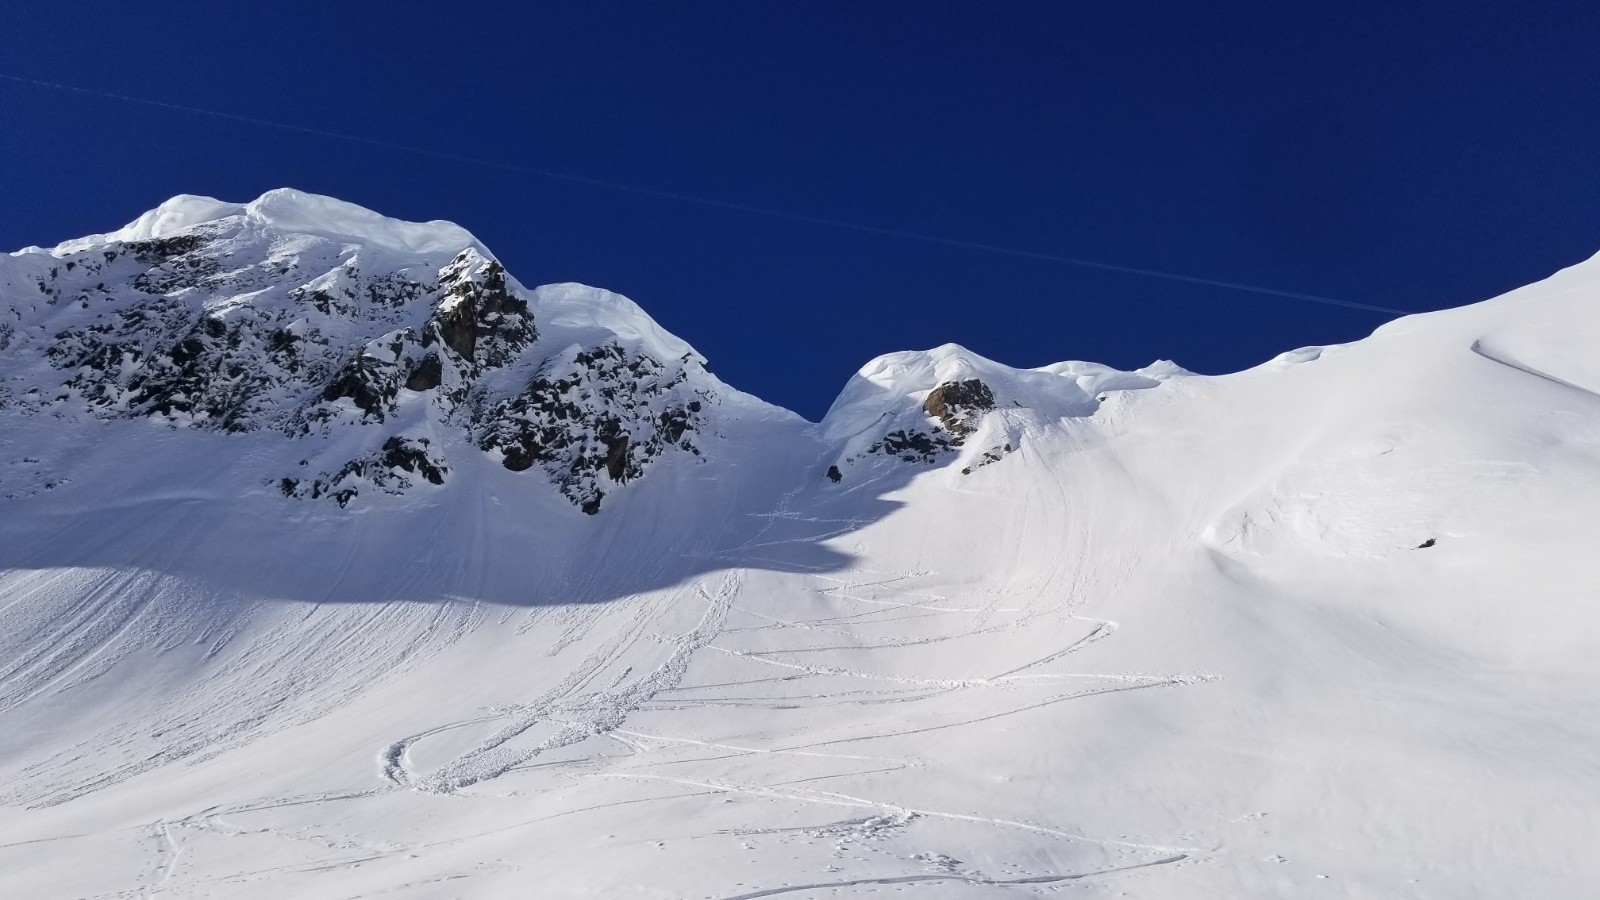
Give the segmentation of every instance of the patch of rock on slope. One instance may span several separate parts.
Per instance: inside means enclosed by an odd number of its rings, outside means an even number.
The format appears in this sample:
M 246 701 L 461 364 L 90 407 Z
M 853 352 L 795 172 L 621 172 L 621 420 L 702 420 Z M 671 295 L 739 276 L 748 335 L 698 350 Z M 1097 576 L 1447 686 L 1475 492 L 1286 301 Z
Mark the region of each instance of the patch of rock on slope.
M 0 258 L 0 343 L 18 364 L 0 374 L 0 404 L 23 414 L 61 419 L 144 420 L 222 433 L 275 432 L 304 446 L 299 464 L 261 477 L 287 497 L 329 499 L 342 507 L 364 496 L 443 484 L 464 454 L 488 453 L 512 471 L 537 471 L 583 512 L 596 513 L 604 496 L 645 475 L 655 461 L 677 453 L 693 459 L 722 404 L 752 402 L 709 375 L 699 354 L 662 330 L 626 298 L 574 284 L 526 290 L 471 234 L 447 222 L 405 223 L 330 198 L 277 189 L 246 205 L 181 195 L 118 231 Z

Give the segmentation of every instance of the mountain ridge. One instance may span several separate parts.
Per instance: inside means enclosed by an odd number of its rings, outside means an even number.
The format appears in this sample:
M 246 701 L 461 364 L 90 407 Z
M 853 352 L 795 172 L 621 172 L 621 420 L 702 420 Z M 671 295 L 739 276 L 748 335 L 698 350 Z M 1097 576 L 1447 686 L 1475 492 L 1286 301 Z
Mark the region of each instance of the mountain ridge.
M 729 389 L 623 297 L 575 285 L 525 289 L 484 250 L 440 245 L 422 253 L 261 226 L 242 212 L 173 232 L 178 212 L 130 238 L 0 257 L 0 552 L 0 894 L 33 897 L 696 897 L 853 896 L 904 888 L 957 897 L 1088 895 L 1146 899 L 1580 896 L 1600 875 L 1590 844 L 1600 828 L 1600 570 L 1592 551 L 1600 533 L 1600 261 L 1588 261 L 1489 302 L 1392 321 L 1361 342 L 1291 350 L 1241 373 L 1203 377 L 1162 362 L 1130 374 L 1080 361 L 1014 370 L 952 344 L 870 360 L 819 424 Z
M 592 515 L 606 494 L 637 478 L 663 453 L 699 452 L 693 440 L 725 404 L 742 409 L 762 402 L 712 377 L 702 356 L 624 296 L 576 284 L 524 288 L 473 235 L 451 222 L 405 223 L 333 198 L 280 188 L 242 205 L 188 194 L 176 196 L 115 231 L 9 254 L 14 317 L 0 343 L 33 342 L 68 379 L 59 387 L 45 374 L 0 386 L 19 406 L 65 410 L 81 404 L 98 417 L 152 415 L 173 424 L 235 432 L 274 430 L 301 437 L 363 423 L 410 420 L 399 432 L 390 426 L 349 459 L 321 459 L 317 470 L 271 476 L 286 497 L 330 498 L 342 507 L 366 493 L 395 493 L 448 480 L 452 456 L 466 451 L 441 444 L 441 429 L 457 426 L 462 440 L 520 472 L 538 464 L 573 503 Z M 1089 414 L 1094 402 L 1082 394 L 1153 386 L 1184 371 L 1159 363 L 1153 378 L 1070 361 L 1029 371 L 1012 369 L 951 344 L 930 351 L 887 354 L 864 365 L 817 427 L 826 440 L 844 442 L 829 471 L 842 475 L 869 454 L 931 464 L 963 446 L 965 426 L 930 416 L 919 395 L 983 372 L 987 387 L 1002 386 L 1003 402 L 1049 415 Z M 986 450 L 982 465 L 998 461 L 1004 442 Z M 26 281 L 42 295 L 24 310 Z

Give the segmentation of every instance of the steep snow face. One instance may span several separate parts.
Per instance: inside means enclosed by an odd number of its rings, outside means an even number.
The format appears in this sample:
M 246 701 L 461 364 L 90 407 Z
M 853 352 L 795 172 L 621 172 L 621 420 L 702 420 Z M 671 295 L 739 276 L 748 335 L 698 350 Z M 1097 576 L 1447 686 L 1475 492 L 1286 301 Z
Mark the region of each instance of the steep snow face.
M 664 331 L 627 298 L 572 284 L 527 291 L 466 231 L 448 222 L 406 223 L 326 197 L 279 189 L 241 206 L 189 195 L 172 199 L 119 231 L 62 244 L 53 250 L 30 248 L 0 261 L 0 293 L 7 304 L 0 339 L 13 362 L 0 368 L 0 403 L 36 417 L 121 419 L 147 417 L 179 426 L 233 432 L 276 431 L 299 442 L 279 455 L 278 470 L 251 473 L 289 497 L 330 498 L 343 507 L 364 494 L 404 492 L 419 480 L 442 485 L 463 456 L 490 452 L 515 471 L 537 468 L 576 506 L 597 513 L 604 495 L 641 476 L 663 453 L 699 454 L 697 442 L 723 406 L 754 403 L 712 379 L 691 347 Z
M 251 218 L 247 207 L 183 198 L 109 239 L 11 255 L 0 272 L 0 895 L 24 897 L 815 897 L 923 891 L 951 897 L 1082 895 L 1194 900 L 1586 896 L 1600 875 L 1592 838 L 1600 829 L 1600 563 L 1600 258 L 1485 304 L 1399 320 L 1350 345 L 1300 348 L 1233 376 L 1195 376 L 1164 362 L 1130 373 L 1078 361 L 1018 371 L 951 345 L 874 360 L 816 426 L 732 391 L 624 298 L 572 284 L 525 290 L 474 242 L 375 227 L 352 211 Z

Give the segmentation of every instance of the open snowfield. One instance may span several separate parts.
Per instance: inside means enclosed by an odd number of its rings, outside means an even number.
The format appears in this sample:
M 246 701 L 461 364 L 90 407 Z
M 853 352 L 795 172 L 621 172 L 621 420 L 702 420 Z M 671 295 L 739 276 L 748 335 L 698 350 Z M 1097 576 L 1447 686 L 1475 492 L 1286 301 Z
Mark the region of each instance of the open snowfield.
M 397 415 L 451 450 L 449 479 L 398 494 L 367 492 L 348 506 L 287 496 L 270 479 L 349 436 L 178 427 L 163 417 L 104 418 L 26 402 L 0 403 L 0 767 L 0 896 L 20 898 L 741 898 L 1101 896 L 1145 898 L 1578 898 L 1600 885 L 1600 257 L 1490 302 L 1395 321 L 1355 345 L 1297 350 L 1238 375 L 1194 376 L 1168 363 L 1130 374 L 1078 362 L 1019 372 L 952 346 L 870 362 L 818 425 L 691 374 L 720 398 L 694 452 L 664 452 L 588 516 L 537 470 L 514 471 L 425 415 L 423 395 L 401 392 Z M 986 384 L 996 401 L 960 444 L 925 464 L 866 450 L 890 430 L 928 420 L 920 404 L 935 386 L 969 379 Z M 543 336 L 607 328 L 656 353 L 692 352 L 612 294 L 543 288 L 531 309 Z M 278 230 L 348 239 L 380 225 L 309 204 L 277 216 Z M 475 241 L 433 222 L 383 239 L 435 267 Z M 54 254 L 164 234 L 243 209 L 223 203 L 167 225 L 0 260 L 14 273 Z M 0 375 L 48 377 L 32 344 L 0 347 Z M 23 335 L 35 302 L 15 275 L 0 297 Z

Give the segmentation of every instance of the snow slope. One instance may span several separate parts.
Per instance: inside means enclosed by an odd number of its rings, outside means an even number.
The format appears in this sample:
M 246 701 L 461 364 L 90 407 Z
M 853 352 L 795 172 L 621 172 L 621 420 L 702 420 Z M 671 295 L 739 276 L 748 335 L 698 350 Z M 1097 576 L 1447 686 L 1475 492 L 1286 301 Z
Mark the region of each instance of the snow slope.
M 1297 350 L 1243 373 L 1208 378 L 1163 362 L 1132 374 L 1078 362 L 1018 371 L 951 345 L 869 362 L 816 425 L 715 382 L 694 353 L 623 297 L 575 285 L 494 292 L 490 253 L 456 225 L 398 223 L 326 198 L 276 191 L 248 205 L 179 197 L 120 231 L 1 258 L 0 265 L 0 638 L 0 895 L 22 897 L 1031 897 L 1583 897 L 1600 876 L 1600 561 L 1600 257 L 1489 302 L 1395 321 L 1357 344 Z M 446 355 L 439 385 L 384 395 L 376 418 L 339 385 L 350 355 L 416 367 L 428 351 Z M 326 367 L 273 364 L 268 336 L 297 322 L 325 337 Z M 300 463 L 326 476 L 365 459 L 348 504 L 281 487 Z M 172 352 L 193 335 L 226 378 L 170 380 Z M 111 320 L 124 353 L 97 369 L 65 354 Z M 476 302 L 473 353 L 448 352 L 452 309 Z M 200 243 L 174 256 L 128 246 L 198 234 Z M 356 285 L 350 310 L 316 304 L 328 285 Z M 678 426 L 660 418 L 695 397 L 703 408 Z M 676 432 L 646 458 L 613 451 Z M 68 260 L 104 262 L 91 278 L 60 271 Z M 435 485 L 410 450 L 447 469 Z

